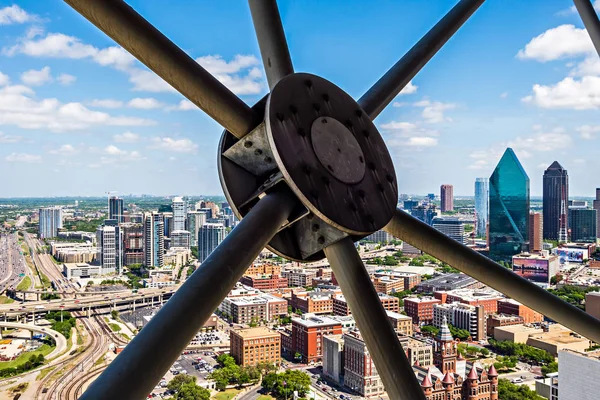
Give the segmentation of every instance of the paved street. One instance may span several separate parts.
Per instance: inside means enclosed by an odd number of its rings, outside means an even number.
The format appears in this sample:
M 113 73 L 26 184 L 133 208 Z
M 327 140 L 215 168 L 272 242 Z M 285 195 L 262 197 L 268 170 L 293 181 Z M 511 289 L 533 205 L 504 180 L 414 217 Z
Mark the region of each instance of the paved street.
M 16 287 L 27 273 L 24 257 L 21 253 L 21 249 L 18 243 L 17 234 L 2 234 L 0 237 L 0 292 L 4 291 L 7 288 Z

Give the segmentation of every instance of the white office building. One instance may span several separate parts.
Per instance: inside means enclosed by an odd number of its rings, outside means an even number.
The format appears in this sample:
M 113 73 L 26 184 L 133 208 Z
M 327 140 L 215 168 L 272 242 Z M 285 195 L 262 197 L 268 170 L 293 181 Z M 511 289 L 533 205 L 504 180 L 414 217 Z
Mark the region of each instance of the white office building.
M 39 208 L 39 237 L 43 239 L 52 238 L 57 237 L 58 229 L 63 228 L 63 215 L 62 208 L 58 207 L 49 207 L 45 208 Z
M 107 220 L 110 221 L 114 221 L 116 224 L 106 224 L 97 228 L 97 243 L 98 247 L 97 261 L 99 261 L 101 266 L 101 275 L 112 274 L 122 274 L 122 235 L 119 227 L 114 220 Z
M 226 235 L 225 226 L 221 224 L 207 223 L 200 227 L 198 237 L 198 257 L 200 262 L 203 262 L 221 242 L 222 242 Z
M 181 197 L 175 197 L 172 199 L 173 221 L 173 231 L 184 230 L 186 229 L 185 224 L 186 223 L 187 209 L 185 200 Z

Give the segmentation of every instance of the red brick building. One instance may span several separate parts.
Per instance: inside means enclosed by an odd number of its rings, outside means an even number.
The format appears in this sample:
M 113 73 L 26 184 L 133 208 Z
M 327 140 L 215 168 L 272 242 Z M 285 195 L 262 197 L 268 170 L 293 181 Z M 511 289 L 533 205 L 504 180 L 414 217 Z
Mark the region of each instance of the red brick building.
M 349 306 L 346 301 L 345 297 L 342 295 L 336 295 L 332 297 L 333 315 L 343 316 L 347 316 L 352 314 Z M 380 293 L 379 297 L 382 304 L 386 310 L 391 312 L 398 313 L 400 308 L 398 298 Z
M 318 316 L 306 314 L 299 318 L 292 318 L 292 351 L 297 352 L 301 354 L 303 363 L 320 362 L 323 354 L 323 336 L 338 334 L 342 334 L 342 327 L 341 323 L 325 316 Z
M 256 365 L 260 363 L 279 364 L 281 356 L 281 335 L 277 332 L 264 327 L 257 327 L 248 329 L 234 330 L 230 331 L 230 354 L 240 366 Z
M 442 301 L 436 298 L 430 297 L 411 297 L 404 299 L 404 310 L 406 314 L 412 318 L 415 324 L 430 324 L 433 320 L 433 309 L 434 305 L 443 303 Z
M 400 292 L 404 290 L 404 279 L 398 279 L 393 277 L 385 276 L 380 277 L 372 277 L 372 281 L 375 288 L 378 293 L 389 294 L 395 292 Z
M 434 293 L 434 297 L 442 301 L 442 303 L 449 303 L 458 302 L 475 306 L 483 305 L 484 309 L 487 314 L 498 313 L 498 301 L 505 299 L 500 293 L 494 291 L 478 289 L 455 289 L 457 290 L 443 291 L 437 291 Z
M 523 324 L 524 322 L 523 317 L 516 315 L 493 314 L 487 315 L 487 322 L 486 327 L 488 336 L 494 336 L 494 328 L 498 327 Z
M 295 291 L 289 301 L 292 308 L 300 310 L 304 313 L 323 314 L 331 314 L 333 311 L 333 301 L 332 296 L 328 294 L 305 292 L 296 293 Z
M 533 323 L 541 322 L 545 319 L 543 315 L 520 303 L 514 300 L 510 299 L 505 299 L 498 301 L 498 313 L 519 316 L 523 318 L 524 323 L 528 324 Z
M 286 288 L 288 284 L 287 278 L 282 277 L 278 275 L 255 275 L 257 276 L 244 275 L 240 280 L 241 284 L 248 286 L 261 290 L 270 290 L 275 289 Z

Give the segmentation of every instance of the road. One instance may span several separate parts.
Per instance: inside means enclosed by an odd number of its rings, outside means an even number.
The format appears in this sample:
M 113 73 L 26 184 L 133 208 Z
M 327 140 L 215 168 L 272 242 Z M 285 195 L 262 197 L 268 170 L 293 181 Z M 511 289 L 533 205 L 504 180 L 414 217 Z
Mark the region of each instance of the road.
M 0 327 L 4 328 L 17 329 L 21 329 L 39 333 L 48 335 L 52 337 L 56 344 L 55 349 L 51 353 L 46 356 L 47 359 L 51 359 L 60 354 L 66 349 L 67 345 L 67 341 L 65 337 L 60 333 L 51 329 L 48 327 L 29 324 L 14 323 L 6 322 L 0 322 Z
M 27 273 L 27 269 L 23 255 L 17 238 L 17 234 L 0 234 L 0 292 L 2 292 L 8 288 L 15 288 Z

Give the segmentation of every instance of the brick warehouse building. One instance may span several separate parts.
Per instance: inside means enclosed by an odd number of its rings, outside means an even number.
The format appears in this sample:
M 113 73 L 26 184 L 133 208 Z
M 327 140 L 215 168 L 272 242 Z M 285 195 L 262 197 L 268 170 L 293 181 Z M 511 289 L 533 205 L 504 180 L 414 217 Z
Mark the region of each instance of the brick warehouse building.
M 352 314 L 349 306 L 343 294 L 333 295 L 332 301 L 333 311 L 333 315 L 343 316 L 347 316 Z M 399 299 L 393 296 L 388 295 L 380 293 L 378 293 L 379 298 L 384 308 L 388 311 L 399 313 L 400 306 L 399 305 Z
M 256 365 L 260 363 L 279 364 L 281 356 L 281 335 L 277 332 L 264 327 L 253 328 L 230 331 L 230 353 L 235 359 L 240 366 Z
M 323 354 L 323 337 L 327 335 L 337 335 L 342 334 L 342 326 L 340 322 L 325 316 L 318 316 L 310 314 L 305 314 L 300 318 L 292 318 L 292 350 L 301 354 L 303 363 L 320 362 Z
M 255 275 L 253 276 L 245 275 L 240 279 L 240 283 L 261 290 L 269 290 L 276 289 L 287 288 L 288 284 L 288 279 L 277 275 Z
M 412 317 L 414 323 L 419 324 L 423 323 L 427 324 L 433 322 L 433 309 L 434 305 L 443 303 L 440 299 L 438 299 L 431 297 L 413 297 L 409 298 L 404 298 L 404 305 L 405 311 L 408 316 Z

